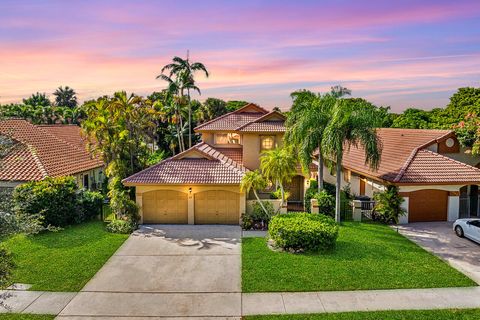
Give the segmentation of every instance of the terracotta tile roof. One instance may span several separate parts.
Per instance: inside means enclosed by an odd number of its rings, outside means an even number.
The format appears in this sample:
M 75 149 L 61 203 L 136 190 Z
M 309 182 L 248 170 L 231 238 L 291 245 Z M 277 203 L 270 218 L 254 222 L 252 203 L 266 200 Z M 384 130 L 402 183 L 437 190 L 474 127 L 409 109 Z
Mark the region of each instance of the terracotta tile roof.
M 79 134 L 79 130 L 72 128 L 54 129 L 45 129 L 44 127 L 34 125 L 24 120 L 18 119 L 0 120 L 0 134 L 5 135 L 10 137 L 18 143 L 16 147 L 3 159 L 0 171 L 0 180 L 26 181 L 33 180 L 40 180 L 48 176 L 52 177 L 70 175 L 86 171 L 103 166 L 103 162 L 97 158 L 92 158 L 90 154 L 86 151 L 85 145 L 80 146 L 78 140 L 82 138 L 66 137 L 70 134 Z M 54 130 L 56 134 L 52 133 Z
M 58 138 L 62 140 L 79 148 L 84 149 L 87 143 L 87 139 L 82 135 L 81 128 L 77 125 L 66 125 L 56 124 L 54 125 L 37 125 L 37 126 L 50 133 L 54 135 Z
M 365 164 L 365 159 L 364 150 L 361 146 L 357 147 L 353 147 L 345 151 L 343 160 L 343 164 L 346 168 L 362 174 L 389 181 L 394 181 L 401 171 L 408 163 L 418 149 L 422 149 L 435 142 L 443 138 L 452 134 L 452 130 L 436 130 L 406 129 L 382 128 L 377 130 L 377 134 L 382 144 L 382 155 L 380 165 L 377 171 L 372 171 Z
M 239 164 L 243 164 L 243 148 L 222 148 L 216 147 L 215 149 L 219 151 L 221 153 L 230 158 Z
M 480 182 L 480 169 L 474 167 L 429 150 L 422 149 L 417 151 L 404 171 L 395 180 L 395 182 L 402 183 L 418 183 L 427 184 L 444 183 L 476 183 Z
M 266 121 L 262 122 L 255 122 L 249 123 L 241 128 L 240 127 L 239 131 L 246 132 L 285 132 L 285 126 L 283 121 Z
M 247 169 L 232 159 L 207 144 L 203 142 L 179 154 L 163 161 L 131 176 L 123 180 L 126 185 L 149 184 L 239 184 L 243 176 Z
M 237 110 L 216 118 L 212 120 L 200 125 L 195 128 L 195 131 L 235 131 L 239 128 L 255 120 L 256 120 L 269 113 L 268 111 L 254 104 L 247 104 L 247 105 Z

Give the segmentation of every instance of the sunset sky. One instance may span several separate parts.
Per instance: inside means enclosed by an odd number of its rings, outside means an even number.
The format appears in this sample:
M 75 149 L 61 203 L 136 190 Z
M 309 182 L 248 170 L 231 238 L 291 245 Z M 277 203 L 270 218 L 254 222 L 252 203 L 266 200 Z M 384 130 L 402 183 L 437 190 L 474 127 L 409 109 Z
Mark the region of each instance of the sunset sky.
M 302 88 L 325 92 L 333 85 L 340 84 L 351 89 L 355 97 L 363 97 L 379 105 L 390 105 L 395 112 L 412 106 L 427 109 L 448 104 L 448 98 L 459 86 L 480 86 L 480 1 L 439 1 L 357 1 L 353 0 L 321 1 L 203 1 L 84 1 L 42 1 L 0 0 L 0 103 L 16 102 L 36 91 L 51 94 L 59 85 L 68 85 L 76 90 L 81 101 L 123 89 L 143 95 L 164 88 L 164 83 L 155 79 L 162 66 L 168 63 L 174 55 L 185 56 L 188 49 L 192 60 L 204 62 L 212 75 L 207 79 L 199 77 L 198 84 L 202 90 L 201 100 L 210 97 L 252 101 L 269 108 L 276 106 L 286 109 L 290 106 L 290 92 Z

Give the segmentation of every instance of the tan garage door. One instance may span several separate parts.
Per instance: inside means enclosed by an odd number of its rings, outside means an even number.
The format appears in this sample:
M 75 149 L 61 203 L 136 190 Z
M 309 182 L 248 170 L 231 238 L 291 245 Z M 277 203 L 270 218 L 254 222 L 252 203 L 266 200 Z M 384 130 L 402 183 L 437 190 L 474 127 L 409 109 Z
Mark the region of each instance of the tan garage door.
M 187 195 L 186 193 L 170 190 L 160 190 L 156 191 L 151 191 L 143 194 L 142 206 L 143 212 L 143 223 L 149 223 L 174 224 L 184 224 L 188 223 L 188 212 Z
M 440 190 L 421 190 L 409 193 L 409 222 L 441 221 L 447 221 L 448 196 L 448 192 Z
M 216 190 L 214 191 L 206 191 L 195 194 L 195 224 L 234 224 L 238 225 L 240 217 L 239 210 L 240 212 L 239 203 L 239 194 L 233 192 Z

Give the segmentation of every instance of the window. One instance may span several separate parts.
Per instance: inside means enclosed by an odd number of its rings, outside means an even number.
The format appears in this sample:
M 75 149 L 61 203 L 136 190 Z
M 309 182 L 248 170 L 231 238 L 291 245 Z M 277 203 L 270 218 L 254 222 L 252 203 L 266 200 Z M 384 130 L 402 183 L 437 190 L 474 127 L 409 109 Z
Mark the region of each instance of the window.
M 215 144 L 240 144 L 240 135 L 236 133 L 219 133 L 215 134 Z
M 274 148 L 275 144 L 275 137 L 273 136 L 261 136 L 261 150 L 270 150 Z
M 344 169 L 343 172 L 343 177 L 345 182 L 349 183 L 351 180 L 351 171 L 349 170 Z

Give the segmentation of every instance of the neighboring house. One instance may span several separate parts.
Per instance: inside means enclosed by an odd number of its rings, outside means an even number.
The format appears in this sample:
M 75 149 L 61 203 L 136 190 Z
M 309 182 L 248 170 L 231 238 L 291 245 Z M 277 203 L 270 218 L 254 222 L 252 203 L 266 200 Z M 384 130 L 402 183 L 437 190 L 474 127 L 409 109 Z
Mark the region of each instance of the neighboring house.
M 375 192 L 382 191 L 387 184 L 393 184 L 399 187 L 400 194 L 405 200 L 402 207 L 409 213 L 401 219 L 401 223 L 427 221 L 452 221 L 460 217 L 480 216 L 479 186 L 480 182 L 480 157 L 471 156 L 466 149 L 461 147 L 453 131 L 449 130 L 385 129 L 381 128 L 377 132 L 383 146 L 380 165 L 377 171 L 372 171 L 365 164 L 365 157 L 363 148 L 352 147 L 344 153 L 342 179 L 342 187 L 349 185 L 353 194 L 372 197 Z M 335 184 L 335 178 L 328 169 L 324 167 L 325 181 Z
M 254 104 L 248 104 L 242 108 L 207 122 L 195 128 L 196 132 L 201 134 L 202 142 L 185 151 L 129 177 L 123 180 L 124 185 L 136 187 L 136 201 L 140 208 L 141 223 L 218 224 L 239 224 L 242 215 L 246 210 L 246 200 L 253 198 L 241 192 L 239 185 L 245 171 L 259 168 L 261 152 L 282 145 L 285 128 L 285 117 L 279 112 L 266 110 Z M 286 188 L 291 195 L 288 203 L 302 203 L 307 181 L 298 169 L 298 174 Z M 263 198 L 269 198 L 269 191 L 261 193 Z
M 0 188 L 12 188 L 25 182 L 42 180 L 47 177 L 74 176 L 79 186 L 91 189 L 99 189 L 104 179 L 103 170 L 104 163 L 98 158 L 94 158 L 86 149 L 87 145 L 85 139 L 81 136 L 80 127 L 73 125 L 34 125 L 25 120 L 19 119 L 0 120 L 0 135 L 7 137 L 13 141 L 13 145 L 0 163 Z

